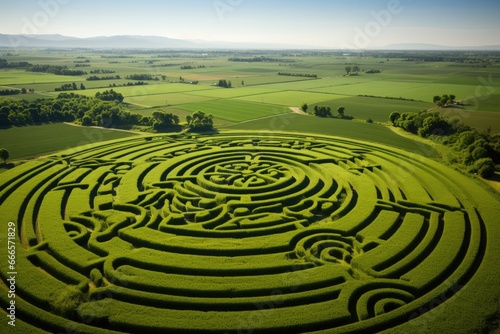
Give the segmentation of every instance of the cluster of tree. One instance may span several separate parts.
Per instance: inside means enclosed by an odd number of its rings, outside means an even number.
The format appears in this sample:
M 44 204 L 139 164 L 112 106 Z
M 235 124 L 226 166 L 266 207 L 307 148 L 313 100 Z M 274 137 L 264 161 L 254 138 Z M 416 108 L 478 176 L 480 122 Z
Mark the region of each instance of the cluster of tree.
M 409 132 L 441 142 L 449 147 L 453 148 L 454 154 L 447 157 L 449 163 L 457 165 L 463 170 L 472 173 L 476 173 L 485 178 L 493 176 L 495 172 L 495 165 L 500 163 L 500 134 L 493 135 L 488 131 L 481 131 L 462 124 L 458 118 L 444 118 L 437 112 L 430 112 L 423 111 L 416 113 L 403 113 L 393 112 L 390 116 L 390 121 L 396 126 L 404 129 Z
M 282 63 L 290 62 L 294 62 L 294 60 L 286 59 L 282 59 L 269 57 L 263 56 L 255 56 L 253 57 L 233 57 L 228 59 L 228 61 L 239 62 L 250 62 L 248 63 L 255 62 L 284 62 Z
M 139 81 L 137 82 L 129 82 L 119 85 L 115 84 L 117 83 L 109 84 L 109 87 L 129 86 L 135 86 L 148 85 L 148 82 L 143 81 Z
M 207 66 L 203 65 L 199 65 L 195 67 L 195 66 L 188 65 L 184 65 L 180 67 L 182 68 L 180 69 L 184 70 L 195 69 L 200 68 L 204 68 Z
M 158 132 L 173 131 L 177 131 L 180 129 L 179 122 L 179 117 L 176 115 L 171 113 L 167 113 L 163 111 L 156 111 L 152 113 L 152 118 L 141 119 L 141 124 L 152 126 L 154 130 Z
M 107 90 L 101 93 L 102 92 L 97 92 L 95 95 L 96 98 L 105 101 L 115 101 L 119 103 L 123 102 L 124 98 L 123 94 L 117 92 L 112 89 L 108 90 L 110 91 Z
M 213 130 L 213 116 L 204 112 L 199 110 L 195 112 L 191 115 L 187 115 L 186 118 L 187 123 L 190 131 L 209 131 Z
M 231 81 L 228 81 L 224 79 L 223 79 L 219 80 L 219 81 L 217 85 L 219 87 L 227 88 L 231 88 L 232 86 L 232 85 Z
M 62 91 L 66 91 L 77 90 L 78 88 L 76 83 L 74 81 L 72 84 L 66 83 L 68 84 L 64 84 L 59 87 L 55 88 L 55 91 L 59 92 Z M 80 90 L 85 90 L 86 88 L 82 82 L 80 85 Z
M 75 64 L 75 67 L 89 67 L 92 65 L 88 64 L 81 63 L 79 64 Z
M 358 65 L 354 65 L 354 66 L 349 65 L 345 67 L 346 73 L 348 76 L 351 75 L 357 75 L 357 74 L 360 70 L 359 66 Z
M 90 74 L 111 74 L 116 72 L 114 70 L 98 69 L 94 69 L 96 70 L 92 70 L 91 69 Z
M 152 75 L 148 74 L 134 74 L 127 76 L 126 79 L 135 80 L 159 80 L 158 78 Z
M 279 72 L 278 75 L 283 76 L 288 76 L 303 77 L 316 78 L 318 77 L 317 74 L 309 74 L 295 73 L 291 73 Z
M 4 90 L 0 90 L 0 96 L 16 95 L 21 93 L 21 90 L 17 89 L 2 89 Z
M 60 93 L 56 99 L 39 99 L 32 101 L 18 99 L 14 100 L 10 99 L 0 99 L 0 127 L 20 126 L 52 122 L 70 122 L 81 119 L 88 114 L 93 117 L 105 111 L 109 111 L 117 107 L 117 103 L 83 96 L 72 93 Z
M 26 61 L 20 62 L 10 62 L 10 63 L 5 59 L 0 59 L 0 68 L 4 68 L 2 69 L 9 68 L 26 68 L 31 66 L 33 65 L 28 62 L 24 62 Z
M 68 66 L 48 65 L 36 64 L 29 66 L 26 70 L 27 72 L 31 72 L 48 73 L 57 75 L 76 76 L 85 75 L 88 73 L 87 72 L 79 70 L 71 70 L 66 67 Z
M 433 102 L 439 106 L 439 107 L 443 107 L 449 105 L 453 105 L 455 102 L 456 95 L 445 95 L 439 96 L 437 95 L 433 97 Z
M 114 76 L 103 76 L 99 77 L 94 75 L 95 76 L 91 76 L 85 79 L 88 81 L 92 81 L 107 80 L 121 79 L 122 78 L 118 75 Z
M 377 69 L 371 69 L 366 71 L 365 72 L 365 73 L 370 74 L 381 73 L 381 70 Z
M 314 109 L 313 114 L 316 116 L 325 118 L 328 117 L 335 117 L 332 113 L 331 107 L 327 106 L 321 106 L 315 105 L 313 111 Z M 336 117 L 345 118 L 346 118 L 345 113 L 345 107 L 342 106 L 337 108 L 337 112 L 338 116 Z M 307 112 L 308 108 L 308 106 L 305 102 L 301 107 L 301 109 L 305 112 Z
M 84 60 L 80 60 L 74 61 L 75 64 L 90 63 L 90 60 L 88 59 Z

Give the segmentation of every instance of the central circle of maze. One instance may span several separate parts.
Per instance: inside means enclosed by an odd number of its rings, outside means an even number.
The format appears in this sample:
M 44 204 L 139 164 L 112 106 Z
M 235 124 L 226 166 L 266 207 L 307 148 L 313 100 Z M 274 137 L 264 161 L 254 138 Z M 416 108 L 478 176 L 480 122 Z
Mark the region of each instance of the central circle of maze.
M 446 176 L 435 170 L 428 161 L 382 147 L 343 139 L 283 134 L 267 137 L 243 132 L 235 134 L 138 138 L 98 145 L 29 165 L 4 187 L 4 204 L 27 184 L 37 184 L 21 205 L 13 206 L 20 221 L 21 241 L 29 251 L 25 260 L 42 279 L 61 289 L 68 285 L 77 285 L 86 295 L 85 300 L 73 314 L 74 321 L 96 330 L 141 331 L 275 331 L 298 332 L 339 328 L 345 330 L 378 330 L 397 325 L 419 316 L 428 305 L 445 294 L 450 296 L 474 274 L 484 251 L 485 235 L 481 215 L 463 197 L 451 192 Z M 19 294 L 38 308 L 44 297 L 31 290 Z

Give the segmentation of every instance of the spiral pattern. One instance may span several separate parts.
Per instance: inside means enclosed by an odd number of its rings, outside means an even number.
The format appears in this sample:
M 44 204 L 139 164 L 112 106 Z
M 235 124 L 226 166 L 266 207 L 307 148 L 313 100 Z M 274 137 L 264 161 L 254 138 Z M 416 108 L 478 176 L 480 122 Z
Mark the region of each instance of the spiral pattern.
M 487 239 L 486 227 L 491 217 L 448 180 L 448 170 L 428 160 L 380 146 L 338 138 L 281 133 L 272 137 L 249 132 L 202 136 L 156 136 L 103 143 L 28 163 L 7 172 L 0 184 L 0 214 L 16 223 L 20 247 L 19 266 L 32 280 L 19 282 L 19 298 L 24 301 L 23 312 L 36 314 L 20 320 L 49 331 L 61 330 L 67 323 L 62 314 L 46 311 L 61 291 L 75 285 L 81 293 L 80 303 L 70 310 L 70 323 L 81 332 L 133 331 L 171 332 L 312 332 L 336 328 L 340 330 L 379 330 L 406 322 L 413 313 L 435 299 L 451 280 L 465 286 L 481 265 Z

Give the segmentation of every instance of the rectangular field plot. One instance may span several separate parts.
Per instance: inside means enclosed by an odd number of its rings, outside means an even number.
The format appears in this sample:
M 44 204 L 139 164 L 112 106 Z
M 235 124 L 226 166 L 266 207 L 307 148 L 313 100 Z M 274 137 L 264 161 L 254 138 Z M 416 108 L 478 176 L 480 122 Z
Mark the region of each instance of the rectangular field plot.
M 322 101 L 338 99 L 346 97 L 341 95 L 327 94 L 317 93 L 313 92 L 295 91 L 282 91 L 284 92 L 279 92 L 248 96 L 237 98 L 242 100 L 256 102 L 280 105 L 285 106 L 299 106 L 305 102 L 310 103 L 317 103 Z
M 370 118 L 377 122 L 386 122 L 389 120 L 389 116 L 393 111 L 404 112 L 415 112 L 433 107 L 432 103 L 379 98 L 361 97 L 356 96 L 348 97 L 342 96 L 342 98 L 329 101 L 323 101 L 319 104 L 323 105 L 330 106 L 334 115 L 338 107 L 343 106 L 346 108 L 345 115 L 352 116 L 357 119 L 366 119 Z M 313 110 L 313 105 L 309 104 L 309 108 Z
M 4 85 L 18 85 L 23 84 L 46 83 L 69 82 L 78 82 L 85 81 L 85 76 L 67 76 L 50 74 L 42 73 L 37 73 L 27 72 L 23 70 L 0 70 L 0 82 Z
M 11 154 L 11 159 L 32 158 L 38 156 L 65 149 L 100 141 L 123 138 L 135 135 L 134 133 L 129 132 L 73 126 L 61 123 L 43 125 L 19 127 L 0 130 L 0 142 Z
M 135 86 L 104 88 L 93 89 L 89 89 L 76 92 L 79 94 L 87 96 L 94 96 L 98 92 L 103 92 L 101 91 L 112 89 L 117 92 L 122 94 L 126 97 L 137 96 L 149 95 L 162 94 L 184 92 L 189 92 L 203 90 L 207 90 L 216 89 L 215 87 L 198 85 L 187 84 L 173 83 L 168 83 L 164 84 L 152 84 L 140 86 Z
M 350 95 L 370 95 L 384 97 L 388 97 L 412 99 L 432 102 L 432 97 L 436 95 L 451 94 L 456 95 L 457 99 L 464 99 L 475 95 L 476 86 L 423 83 L 392 81 L 378 80 L 374 80 L 369 82 L 362 82 L 346 85 L 335 85 L 327 87 L 313 88 L 307 90 L 311 91 L 325 93 L 330 93 Z
M 177 108 L 195 112 L 193 111 L 201 110 L 207 113 L 211 113 L 214 117 L 235 122 L 242 121 L 290 112 L 289 108 L 250 102 L 236 100 L 214 100 L 196 103 L 191 103 L 178 106 Z
M 138 96 L 128 97 L 125 101 L 129 103 L 147 107 L 162 106 L 170 106 L 182 104 L 198 102 L 214 99 L 209 97 L 191 94 L 183 93 L 170 93 L 168 94 L 161 94 Z
M 229 99 L 230 98 L 242 97 L 246 96 L 263 94 L 277 91 L 273 85 L 262 85 L 264 86 L 241 87 L 228 89 L 224 88 L 215 88 L 215 89 L 192 92 L 193 95 L 199 95 L 208 97 L 219 98 L 217 99 L 225 98 Z

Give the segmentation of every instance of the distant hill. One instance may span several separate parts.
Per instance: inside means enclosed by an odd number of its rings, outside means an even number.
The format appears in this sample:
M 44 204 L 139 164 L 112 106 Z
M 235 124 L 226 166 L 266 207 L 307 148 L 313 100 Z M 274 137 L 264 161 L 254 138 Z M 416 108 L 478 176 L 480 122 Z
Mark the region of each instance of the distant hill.
M 85 38 L 69 37 L 58 34 L 46 35 L 16 35 L 0 34 L 0 47 L 11 47 L 15 48 L 22 47 L 61 48 L 92 48 L 115 49 L 123 48 L 138 49 L 328 49 L 326 48 L 296 45 L 261 43 L 235 42 L 217 42 L 198 40 L 186 40 L 155 36 L 126 35 L 112 36 L 102 36 Z M 394 44 L 383 47 L 373 48 L 369 48 L 372 50 L 493 50 L 500 51 L 500 45 L 469 47 L 454 47 L 429 44 L 407 43 L 403 44 Z
M 500 51 L 500 45 L 480 46 L 448 46 L 432 44 L 416 43 L 401 43 L 397 44 L 393 44 L 378 48 L 373 49 L 396 50 L 426 50 L 433 51 L 462 50 L 494 51 Z
M 0 46 L 7 47 L 50 47 L 73 48 L 171 48 L 175 49 L 182 48 L 196 48 L 197 44 L 191 41 L 152 36 L 131 36 L 127 35 L 117 36 L 103 36 L 87 38 L 82 38 L 70 37 L 59 35 L 10 35 L 0 34 Z
M 64 36 L 56 34 L 52 35 L 14 35 L 0 34 L 0 47 L 45 47 L 68 48 L 116 48 L 167 49 L 303 49 L 312 48 L 298 45 L 283 45 L 264 43 L 248 43 L 226 42 L 214 42 L 199 40 L 194 41 L 155 36 L 123 35 L 117 36 L 102 36 L 86 38 L 80 38 Z

